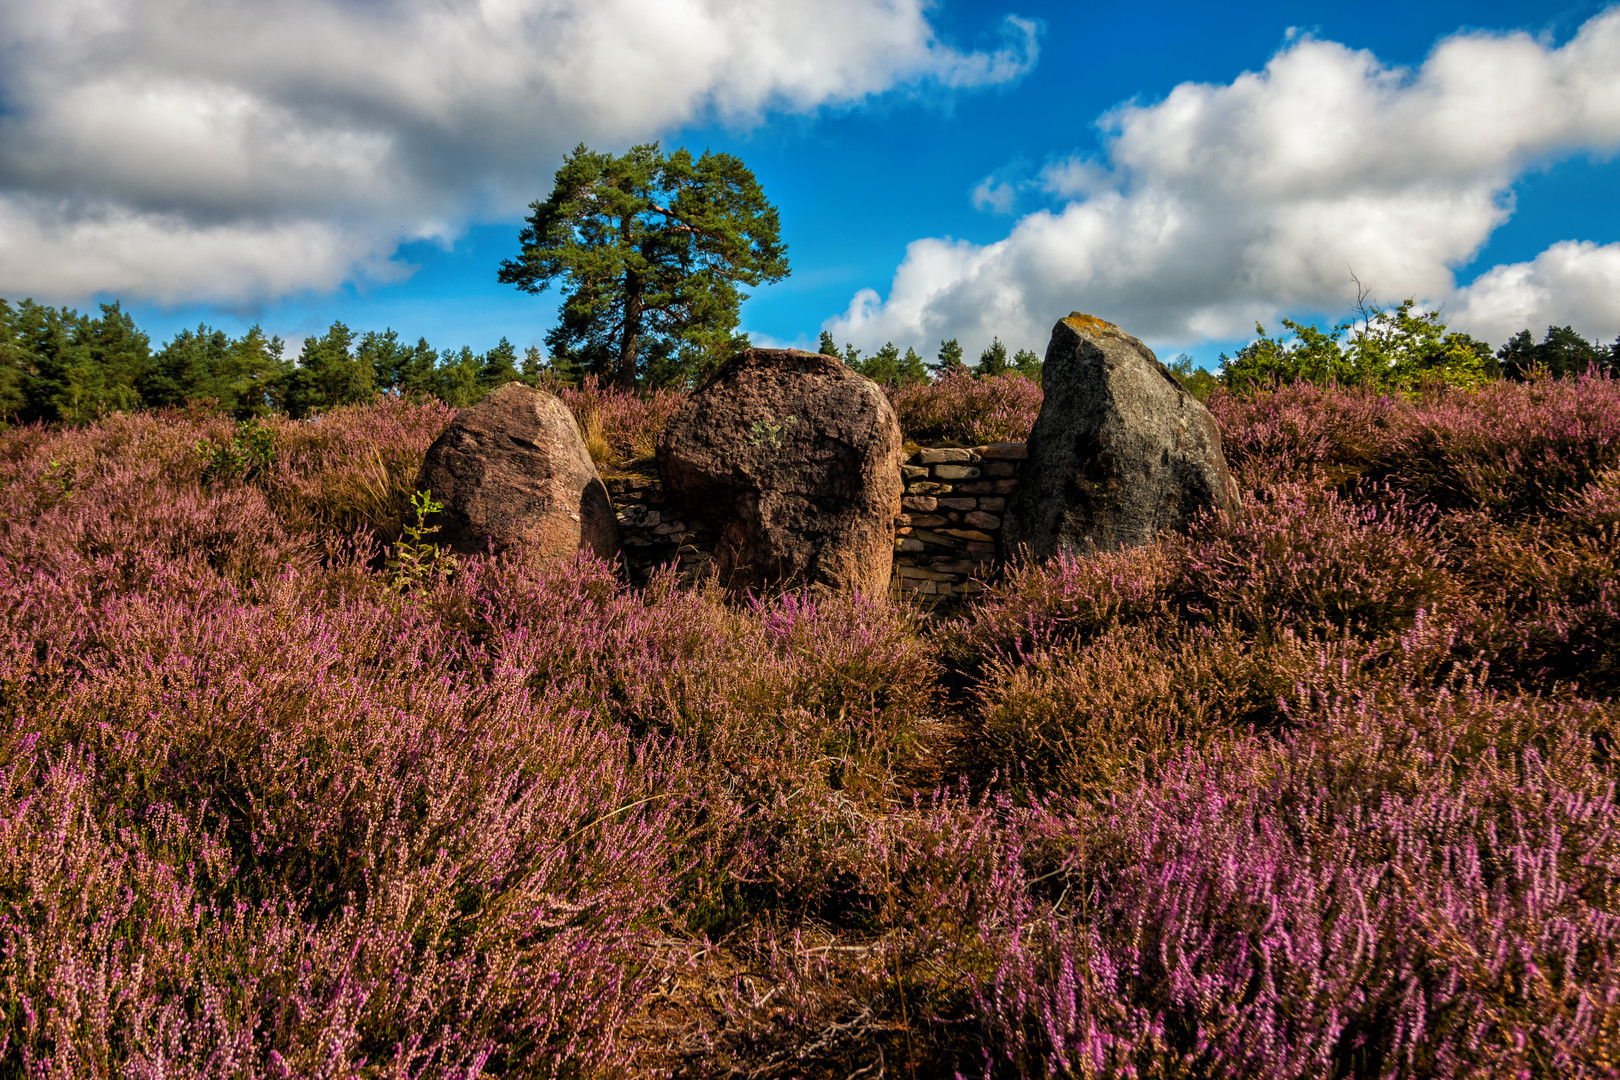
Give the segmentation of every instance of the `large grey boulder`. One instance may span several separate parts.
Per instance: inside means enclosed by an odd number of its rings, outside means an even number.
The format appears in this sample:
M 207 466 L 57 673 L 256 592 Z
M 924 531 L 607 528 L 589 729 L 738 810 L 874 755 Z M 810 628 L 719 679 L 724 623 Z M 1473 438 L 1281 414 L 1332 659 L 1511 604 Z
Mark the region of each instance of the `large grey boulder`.
M 1198 513 L 1212 507 L 1233 516 L 1241 510 L 1240 492 L 1230 477 L 1215 420 L 1141 341 L 1102 319 L 1076 312 L 1055 324 L 1043 368 L 1044 402 L 1028 443 L 1029 456 L 1004 519 L 1003 538 L 1007 551 L 1042 561 L 1060 552 L 1087 554 L 1151 543 L 1162 530 L 1182 528 Z
M 436 539 L 457 553 L 472 554 L 519 544 L 530 557 L 552 559 L 571 556 L 580 549 L 589 549 L 604 558 L 613 558 L 619 550 L 618 528 L 608 495 L 569 410 L 556 396 L 523 384 L 509 382 L 459 414 L 428 450 L 416 486 L 429 491 L 446 509 L 435 519 L 441 530 Z
M 809 586 L 815 591 L 858 592 L 875 598 L 885 595 L 893 562 L 893 530 L 902 494 L 900 429 L 890 402 L 878 386 L 832 357 L 802 351 L 753 349 L 728 360 L 668 421 L 661 437 L 657 460 L 669 494 L 689 511 L 706 517 L 717 529 L 715 561 L 722 582 L 733 590 Z

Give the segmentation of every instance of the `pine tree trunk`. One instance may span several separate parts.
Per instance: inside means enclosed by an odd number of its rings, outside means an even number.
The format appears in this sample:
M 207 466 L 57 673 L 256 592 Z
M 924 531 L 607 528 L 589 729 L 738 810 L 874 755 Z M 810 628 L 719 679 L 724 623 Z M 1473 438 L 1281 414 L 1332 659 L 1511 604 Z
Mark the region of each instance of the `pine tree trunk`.
M 641 282 L 636 275 L 632 274 L 626 278 L 625 320 L 619 360 L 618 383 L 622 390 L 633 391 L 636 384 L 637 353 L 639 341 L 640 317 L 642 310 Z

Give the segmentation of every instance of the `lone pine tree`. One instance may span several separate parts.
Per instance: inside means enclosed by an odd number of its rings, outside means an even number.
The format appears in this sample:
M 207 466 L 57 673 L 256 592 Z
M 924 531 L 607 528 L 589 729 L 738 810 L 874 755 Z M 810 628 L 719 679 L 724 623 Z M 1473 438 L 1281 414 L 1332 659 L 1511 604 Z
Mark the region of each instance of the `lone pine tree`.
M 615 378 L 621 387 L 632 388 L 640 375 L 651 383 L 688 382 L 700 377 L 747 340 L 736 333 L 743 294 L 739 287 L 779 281 L 790 273 L 785 246 L 780 240 L 778 215 L 749 169 L 733 155 L 707 152 L 695 160 L 684 148 L 666 156 L 653 143 L 635 146 L 620 157 L 578 146 L 557 171 L 551 196 L 535 203 L 520 236 L 520 256 L 502 261 L 498 280 L 535 294 L 560 280 L 560 322 L 545 337 L 552 356 Z

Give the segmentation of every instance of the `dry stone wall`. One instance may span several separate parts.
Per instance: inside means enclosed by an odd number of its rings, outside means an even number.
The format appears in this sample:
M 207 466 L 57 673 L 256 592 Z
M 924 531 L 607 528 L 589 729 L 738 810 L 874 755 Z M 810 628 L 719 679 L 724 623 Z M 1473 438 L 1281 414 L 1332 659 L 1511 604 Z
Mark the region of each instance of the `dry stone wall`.
M 682 580 L 691 581 L 706 576 L 713 565 L 713 554 L 717 532 L 708 520 L 670 502 L 660 479 L 653 475 L 608 476 L 604 481 L 614 506 L 620 530 L 622 558 L 630 581 L 643 585 L 658 567 L 676 562 Z
M 943 603 L 980 591 L 1004 557 L 1001 540 L 1003 514 L 1028 454 L 1025 442 L 970 447 L 922 447 L 904 458 L 902 512 L 895 522 L 894 569 L 889 585 L 891 596 L 914 598 L 926 604 Z M 625 475 L 604 479 L 616 510 L 626 571 L 633 583 L 644 584 L 658 567 L 674 562 L 683 581 L 705 578 L 712 568 L 717 531 L 705 517 L 673 502 L 656 475 Z
M 902 468 L 905 482 L 901 516 L 896 521 L 895 564 L 890 593 L 939 600 L 978 593 L 1003 557 L 1000 539 L 1007 499 L 1018 487 L 1018 474 L 1027 454 L 1026 443 L 1003 443 L 970 448 L 924 447 L 909 456 Z

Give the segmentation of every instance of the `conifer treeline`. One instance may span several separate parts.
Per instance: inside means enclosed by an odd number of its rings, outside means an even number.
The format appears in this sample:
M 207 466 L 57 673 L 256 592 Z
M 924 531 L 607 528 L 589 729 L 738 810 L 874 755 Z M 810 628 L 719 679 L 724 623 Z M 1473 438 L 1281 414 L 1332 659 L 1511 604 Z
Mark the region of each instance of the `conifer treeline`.
M 114 411 L 201 404 L 241 418 L 283 412 L 295 418 L 370 399 L 382 392 L 438 398 L 455 407 L 470 405 L 495 387 L 511 381 L 576 380 L 579 372 L 550 364 L 532 345 L 521 358 L 507 338 L 482 355 L 468 348 L 436 350 L 423 338 L 409 345 L 393 330 L 358 334 L 340 321 L 304 342 L 296 359 L 287 356 L 282 340 L 253 327 L 238 338 L 204 325 L 181 332 L 157 350 L 118 303 L 102 304 L 98 317 L 24 300 L 15 306 L 0 298 L 0 425 L 17 422 L 84 422 Z M 1349 323 L 1325 332 L 1284 320 L 1296 339 L 1262 337 L 1224 362 L 1219 377 L 1195 369 L 1185 353 L 1170 366 L 1204 396 L 1218 384 L 1307 378 L 1317 369 L 1340 382 L 1357 375 L 1357 356 L 1378 351 L 1379 372 L 1398 372 L 1410 366 L 1441 375 L 1465 360 L 1470 379 L 1524 378 L 1537 369 L 1553 376 L 1596 370 L 1620 375 L 1620 337 L 1611 346 L 1587 341 L 1570 327 L 1550 327 L 1540 343 L 1525 329 L 1492 354 L 1486 343 L 1447 331 L 1436 315 L 1414 315 L 1408 301 L 1371 332 L 1342 347 L 1339 338 Z M 936 363 L 929 365 L 910 347 L 903 355 L 892 343 L 867 358 L 852 346 L 840 351 L 824 331 L 819 347 L 880 382 L 901 387 L 959 370 L 987 377 L 1015 371 L 1039 383 L 1041 361 L 1026 349 L 1010 358 L 998 338 L 969 369 L 957 340 L 942 342 Z
M 929 382 L 933 378 L 960 373 L 969 373 L 982 377 L 993 377 L 1013 372 L 1040 383 L 1042 360 L 1030 349 L 1020 349 L 1009 359 L 1007 348 L 997 336 L 981 354 L 978 364 L 970 368 L 964 361 L 964 349 L 957 338 L 941 341 L 936 361 L 930 368 L 912 346 L 902 355 L 892 340 L 870 356 L 863 357 L 861 350 L 850 343 L 840 350 L 830 332 L 822 330 L 818 347 L 821 354 L 840 358 L 849 367 L 881 384 L 893 387 L 911 386 Z
M 154 352 L 149 337 L 117 303 L 101 305 L 99 317 L 25 301 L 15 306 L 0 298 L 0 422 L 87 421 L 110 412 L 203 403 L 240 418 L 283 412 L 298 418 L 341 405 L 367 401 L 383 390 L 438 398 L 460 408 L 505 382 L 537 379 L 543 367 L 539 351 L 531 346 L 522 360 L 506 338 L 482 355 L 468 349 L 436 351 L 424 338 L 408 345 L 394 331 L 358 333 L 335 321 L 325 334 L 306 338 L 296 359 L 288 356 L 280 338 L 266 335 L 257 325 L 238 338 L 205 326 L 183 331 Z

